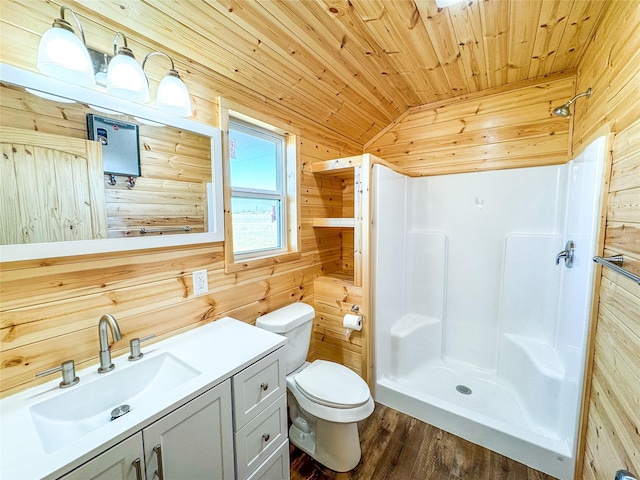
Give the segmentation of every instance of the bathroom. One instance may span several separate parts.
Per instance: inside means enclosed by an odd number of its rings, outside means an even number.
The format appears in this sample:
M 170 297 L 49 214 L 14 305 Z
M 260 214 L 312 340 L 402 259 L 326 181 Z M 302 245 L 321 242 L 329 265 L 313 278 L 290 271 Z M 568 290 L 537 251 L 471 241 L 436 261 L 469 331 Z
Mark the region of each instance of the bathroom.
M 369 153 L 396 165 L 403 160 L 416 175 L 436 175 L 495 168 L 527 167 L 531 162 L 563 163 L 583 152 L 594 139 L 609 135 L 607 162 L 614 164 L 603 193 L 609 204 L 601 241 L 604 255 L 624 254 L 637 274 L 638 261 L 637 145 L 638 131 L 638 6 L 633 2 L 588 2 L 557 2 L 560 12 L 543 11 L 541 2 L 530 2 L 538 17 L 560 18 L 573 15 L 585 28 L 574 27 L 580 58 L 564 59 L 570 67 L 544 70 L 554 59 L 539 60 L 516 86 L 504 87 L 508 78 L 519 78 L 516 71 L 494 73 L 500 58 L 487 58 L 496 78 L 480 77 L 477 87 L 462 94 L 494 88 L 483 100 L 448 104 L 446 98 L 420 101 L 420 97 L 403 98 L 399 105 L 434 105 L 407 113 L 371 94 L 361 104 L 356 90 L 337 83 L 347 75 L 340 52 L 353 56 L 362 45 L 349 35 L 347 2 L 322 9 L 309 5 L 308 18 L 326 13 L 328 19 L 317 26 L 331 41 L 326 48 L 335 60 L 335 71 L 315 75 L 315 62 L 281 69 L 287 55 L 287 40 L 272 37 L 254 59 L 247 53 L 260 39 L 260 27 L 276 18 L 292 18 L 288 38 L 298 41 L 299 52 L 324 51 L 317 40 L 306 34 L 296 12 L 274 3 L 264 7 L 240 1 L 233 13 L 217 2 L 205 13 L 195 6 L 178 8 L 166 1 L 166 12 L 146 2 L 107 3 L 73 2 L 70 6 L 80 14 L 89 44 L 107 50 L 115 30 L 124 30 L 138 61 L 150 50 L 168 50 L 193 97 L 195 120 L 219 127 L 219 96 L 292 125 L 300 134 L 300 247 L 298 256 L 281 263 L 231 271 L 225 263 L 225 242 L 207 243 L 7 262 L 2 258 L 1 273 L 3 398 L 36 384 L 35 375 L 73 356 L 80 367 L 97 364 L 98 340 L 94 330 L 101 315 L 111 313 L 118 319 L 124 338 L 112 345 L 114 356 L 129 353 L 129 339 L 155 334 L 157 341 L 228 315 L 252 324 L 260 315 L 299 300 L 313 305 L 317 314 L 309 358 L 327 358 L 345 364 L 364 377 L 370 374 L 375 339 L 366 321 L 371 319 L 371 270 L 364 269 L 360 282 L 339 283 L 339 274 L 367 264 L 362 249 L 353 248 L 360 241 L 350 227 L 312 227 L 314 217 L 357 217 L 352 200 L 356 181 L 353 174 L 333 177 L 311 173 L 311 164 Z M 637 386 L 638 286 L 604 268 L 594 303 L 599 303 L 598 335 L 593 334 L 594 363 L 587 368 L 592 401 L 583 410 L 582 458 L 578 478 L 612 478 L 611 469 L 638 467 L 633 384 Z M 33 71 L 38 41 L 60 8 L 44 1 L 2 3 L 2 62 Z M 511 143 L 493 141 L 501 124 L 488 126 L 474 136 L 473 125 L 462 123 L 479 106 L 500 121 L 505 117 L 514 119 Z M 357 303 L 365 317 L 365 327 L 346 341 L 337 322 Z M 593 96 L 576 100 L 570 120 L 552 116 L 550 110 L 592 86 Z M 469 152 L 469 163 L 451 155 L 438 138 L 461 132 L 461 151 Z M 209 293 L 194 296 L 192 272 L 207 270 Z M 479 9 L 479 5 L 436 11 L 459 27 L 464 9 Z M 282 77 L 283 89 L 272 79 L 280 72 L 303 75 L 300 86 Z M 149 63 L 153 85 L 162 77 L 166 65 Z M 370 11 L 358 4 L 358 17 L 378 18 L 372 1 Z M 432 2 L 414 2 L 421 16 L 433 10 Z M 383 93 L 395 92 L 393 84 L 375 80 Z M 344 89 L 345 109 L 334 98 L 333 90 Z M 614 381 L 632 386 L 609 394 Z M 356 87 L 372 86 L 373 74 L 368 74 Z M 382 27 L 369 22 L 383 46 Z M 221 24 L 219 31 L 210 32 L 207 21 Z M 561 33 L 553 28 L 548 21 L 549 38 Z M 460 62 L 474 60 L 463 49 Z M 419 140 L 404 137 L 413 128 Z M 486 49 L 497 48 L 488 37 Z M 586 38 L 592 30 L 598 41 Z

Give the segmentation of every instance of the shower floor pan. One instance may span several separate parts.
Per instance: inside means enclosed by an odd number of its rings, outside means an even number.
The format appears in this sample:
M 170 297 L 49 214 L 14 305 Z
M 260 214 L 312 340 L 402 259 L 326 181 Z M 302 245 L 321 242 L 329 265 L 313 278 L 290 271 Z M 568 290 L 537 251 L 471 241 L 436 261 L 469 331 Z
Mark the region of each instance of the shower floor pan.
M 448 361 L 443 363 L 423 365 L 401 379 L 379 378 L 375 386 L 375 400 L 385 405 L 539 470 L 562 479 L 572 478 L 573 464 L 571 449 L 567 440 L 560 439 L 556 433 L 540 427 L 529 415 L 517 393 L 493 374 L 464 364 Z

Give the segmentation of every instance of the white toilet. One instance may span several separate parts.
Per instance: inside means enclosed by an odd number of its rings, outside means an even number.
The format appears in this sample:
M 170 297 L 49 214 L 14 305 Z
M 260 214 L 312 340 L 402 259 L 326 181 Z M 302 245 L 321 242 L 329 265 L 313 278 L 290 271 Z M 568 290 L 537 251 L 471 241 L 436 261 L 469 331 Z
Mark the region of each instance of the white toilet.
M 256 326 L 286 336 L 288 341 L 285 347 L 289 412 L 292 424 L 289 430 L 290 441 L 323 465 L 338 472 L 346 472 L 356 467 L 361 457 L 360 441 L 356 423 L 366 418 L 373 412 L 374 404 L 368 386 L 361 377 L 343 365 L 318 359 L 311 363 L 305 361 L 307 356 L 315 313 L 314 308 L 304 303 L 295 303 L 261 316 L 256 321 Z

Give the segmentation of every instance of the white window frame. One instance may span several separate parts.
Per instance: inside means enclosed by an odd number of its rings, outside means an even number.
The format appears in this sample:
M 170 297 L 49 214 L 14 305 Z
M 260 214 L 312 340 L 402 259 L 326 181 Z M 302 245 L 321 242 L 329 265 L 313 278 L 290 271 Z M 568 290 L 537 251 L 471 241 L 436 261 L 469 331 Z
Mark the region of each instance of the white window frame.
M 278 238 L 279 247 L 271 248 L 266 248 L 240 252 L 233 248 L 234 260 L 239 261 L 267 256 L 281 255 L 287 252 L 287 228 L 288 224 L 286 186 L 287 180 L 285 170 L 286 160 L 286 139 L 284 135 L 269 131 L 258 126 L 247 123 L 230 115 L 228 127 L 246 134 L 271 141 L 275 140 L 276 146 L 276 191 L 251 188 L 235 187 L 231 186 L 231 201 L 234 197 L 275 200 L 280 202 Z
M 273 267 L 287 262 L 301 259 L 301 207 L 299 199 L 300 181 L 298 173 L 300 168 L 299 151 L 298 147 L 300 136 L 299 132 L 286 122 L 223 98 L 219 97 L 219 124 L 223 134 L 222 148 L 224 187 L 225 239 L 224 246 L 225 272 L 232 273 L 262 267 Z M 282 227 L 282 248 L 235 254 L 233 244 L 233 225 L 231 205 L 232 193 L 230 171 L 229 138 L 229 127 L 230 121 L 256 127 L 256 129 L 282 136 L 284 141 L 283 193 L 286 201 L 281 204 Z

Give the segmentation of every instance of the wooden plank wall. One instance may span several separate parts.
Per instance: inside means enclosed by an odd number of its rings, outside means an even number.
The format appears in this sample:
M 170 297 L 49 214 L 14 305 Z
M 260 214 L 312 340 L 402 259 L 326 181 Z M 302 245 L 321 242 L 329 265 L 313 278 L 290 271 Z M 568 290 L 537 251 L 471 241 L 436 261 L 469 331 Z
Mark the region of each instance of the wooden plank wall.
M 313 303 L 313 280 L 318 276 L 341 268 L 341 243 L 339 234 L 328 229 L 313 229 L 311 221 L 328 207 L 311 205 L 302 209 L 302 257 L 298 260 L 236 274 L 224 274 L 223 243 L 184 247 L 5 263 L 0 263 L 0 394 L 4 396 L 46 380 L 34 380 L 35 373 L 60 364 L 63 360 L 74 359 L 79 369 L 98 362 L 97 322 L 102 314 L 112 313 L 119 321 L 124 337 L 112 346 L 114 355 L 126 353 L 129 339 L 154 333 L 161 339 L 227 315 L 252 323 L 258 315 L 298 300 Z M 95 13 L 91 8 L 74 5 L 81 17 L 90 46 L 109 48 L 115 30 L 124 31 L 137 58 L 155 49 L 170 52 L 192 96 L 196 120 L 217 126 L 217 97 L 222 96 L 295 125 L 300 131 L 302 205 L 322 199 L 324 183 L 305 171 L 304 164 L 361 153 L 362 145 L 327 129 L 312 118 L 303 117 L 216 72 L 215 65 L 201 65 L 173 50 L 170 33 L 161 44 Z M 39 38 L 58 14 L 59 4 L 36 0 L 28 2 L 3 1 L 0 34 L 2 38 L 1 61 L 34 71 Z M 209 293 L 198 297 L 192 295 L 191 271 L 208 269 Z M 152 93 L 167 66 L 150 64 Z M 158 23 L 172 24 L 171 18 L 157 18 Z
M 601 23 L 578 67 L 578 92 L 593 87 L 591 98 L 577 101 L 574 120 L 573 147 L 577 153 L 597 137 L 610 131 L 614 134 L 611 177 L 609 186 L 604 251 L 605 255 L 624 254 L 626 268 L 640 275 L 640 2 L 608 2 Z M 618 469 L 626 469 L 640 476 L 640 286 L 608 269 L 602 269 L 589 402 L 586 409 L 587 423 L 583 465 L 578 467 L 578 477 L 587 480 L 612 479 Z
M 411 108 L 380 134 L 365 145 L 365 152 L 374 154 L 414 176 L 443 174 L 563 163 L 569 159 L 569 120 L 551 115 L 553 108 L 567 101 L 574 95 L 574 75 L 561 74 L 544 79 L 526 81 L 516 84 L 509 89 L 504 87 L 486 90 L 453 99 Z
M 342 236 L 342 269 L 345 271 L 353 271 L 355 267 L 354 254 L 354 229 L 343 229 Z M 343 204 L 342 217 L 349 218 L 354 218 L 354 200 L 356 192 L 355 191 L 353 174 L 352 175 L 342 180 L 342 190 Z
M 314 304 L 316 311 L 316 319 L 313 332 L 314 344 L 313 359 L 322 359 L 337 362 L 347 366 L 368 380 L 367 372 L 363 372 L 363 332 L 354 331 L 348 339 L 345 335 L 345 330 L 342 324 L 344 315 L 350 313 L 353 305 L 362 306 L 362 287 L 354 286 L 353 275 L 352 271 L 339 271 L 325 276 L 319 277 L 314 281 Z

